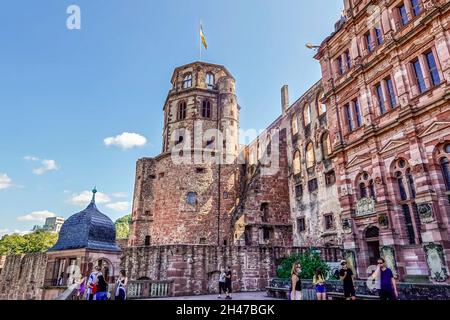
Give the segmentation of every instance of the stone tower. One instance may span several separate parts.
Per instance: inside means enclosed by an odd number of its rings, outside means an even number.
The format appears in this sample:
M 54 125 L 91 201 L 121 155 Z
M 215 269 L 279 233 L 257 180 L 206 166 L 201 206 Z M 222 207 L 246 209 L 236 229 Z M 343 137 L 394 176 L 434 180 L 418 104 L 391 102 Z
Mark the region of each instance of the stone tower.
M 133 206 L 132 223 L 129 245 L 201 244 L 220 245 L 231 243 L 230 219 L 236 202 L 239 173 L 237 162 L 238 152 L 239 108 L 235 92 L 235 80 L 224 66 L 200 62 L 195 62 L 190 64 L 176 68 L 171 79 L 172 86 L 164 104 L 164 121 L 162 153 L 154 158 L 146 158 L 138 160 L 137 164 Z

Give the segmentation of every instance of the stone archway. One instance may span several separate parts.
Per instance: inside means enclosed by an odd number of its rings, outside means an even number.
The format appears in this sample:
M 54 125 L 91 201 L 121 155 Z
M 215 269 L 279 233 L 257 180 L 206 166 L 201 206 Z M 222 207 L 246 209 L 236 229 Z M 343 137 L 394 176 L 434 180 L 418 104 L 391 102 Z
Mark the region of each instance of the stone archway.
M 207 292 L 210 294 L 215 294 L 219 292 L 219 281 L 220 271 L 218 270 L 210 272 L 209 271 L 208 275 Z

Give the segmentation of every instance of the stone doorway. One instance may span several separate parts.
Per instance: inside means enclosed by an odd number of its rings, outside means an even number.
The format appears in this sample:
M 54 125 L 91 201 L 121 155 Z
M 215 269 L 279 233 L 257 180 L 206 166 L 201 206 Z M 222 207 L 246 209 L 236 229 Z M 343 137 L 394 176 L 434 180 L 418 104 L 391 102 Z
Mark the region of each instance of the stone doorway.
M 377 265 L 377 261 L 380 256 L 380 250 L 379 233 L 379 229 L 376 227 L 371 227 L 366 230 L 365 235 L 366 240 L 367 250 L 368 261 L 369 265 Z

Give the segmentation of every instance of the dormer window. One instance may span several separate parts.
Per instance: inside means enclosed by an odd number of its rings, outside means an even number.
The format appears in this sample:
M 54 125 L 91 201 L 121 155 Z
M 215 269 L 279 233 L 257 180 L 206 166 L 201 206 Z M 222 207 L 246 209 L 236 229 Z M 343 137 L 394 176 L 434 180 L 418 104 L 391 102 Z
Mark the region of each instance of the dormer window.
M 214 74 L 210 73 L 207 73 L 206 76 L 206 81 L 207 87 L 209 90 L 213 90 L 215 86 L 215 79 Z
M 186 74 L 183 80 L 183 89 L 191 88 L 192 86 L 192 74 L 190 73 L 188 74 Z

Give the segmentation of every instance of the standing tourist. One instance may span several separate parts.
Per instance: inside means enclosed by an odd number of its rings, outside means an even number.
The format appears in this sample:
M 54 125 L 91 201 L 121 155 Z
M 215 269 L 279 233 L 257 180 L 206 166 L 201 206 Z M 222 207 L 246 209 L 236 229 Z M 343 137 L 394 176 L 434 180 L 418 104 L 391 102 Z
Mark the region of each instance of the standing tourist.
M 379 258 L 377 263 L 378 263 L 377 269 L 371 277 L 372 279 L 376 279 L 376 281 L 379 281 L 379 295 L 381 300 L 396 300 L 398 297 L 398 292 L 395 278 L 391 269 L 387 267 L 384 258 Z
M 321 269 L 319 268 L 317 268 L 314 276 L 313 277 L 313 284 L 315 287 L 318 301 L 319 300 L 326 300 L 326 293 L 325 282 L 325 278 Z
M 219 281 L 219 294 L 218 298 L 220 299 L 222 294 L 223 293 L 221 292 L 226 293 L 226 275 L 225 271 L 223 267 L 220 268 Z
M 95 300 L 106 300 L 108 299 L 108 295 L 107 290 L 108 292 L 108 286 L 106 282 L 102 273 L 100 272 L 99 271 L 97 278 L 97 291 L 95 295 Z
M 344 292 L 344 296 L 346 300 L 356 300 L 356 291 L 354 285 L 354 274 L 352 270 L 347 266 L 347 263 L 344 259 L 341 263 L 340 278 L 343 282 Z
M 128 283 L 128 279 L 126 276 L 125 270 L 121 270 L 120 273 L 119 277 L 116 284 L 115 299 L 116 300 L 125 300 L 126 298 L 126 288 Z
M 99 266 L 95 266 L 92 272 L 89 276 L 87 286 L 87 300 L 94 300 L 94 297 L 97 291 L 97 278 L 100 268 Z
M 229 266 L 227 266 L 227 271 L 225 277 L 225 283 L 226 295 L 225 299 L 232 299 L 231 295 L 232 289 L 232 274 L 231 267 Z
M 77 295 L 77 299 L 79 300 L 83 300 L 84 295 L 86 291 L 86 277 L 84 276 L 83 275 L 79 282 L 78 292 Z
M 293 264 L 291 274 L 291 292 L 290 299 L 293 300 L 302 300 L 302 286 L 300 278 L 301 270 L 301 266 L 299 262 L 297 262 Z

